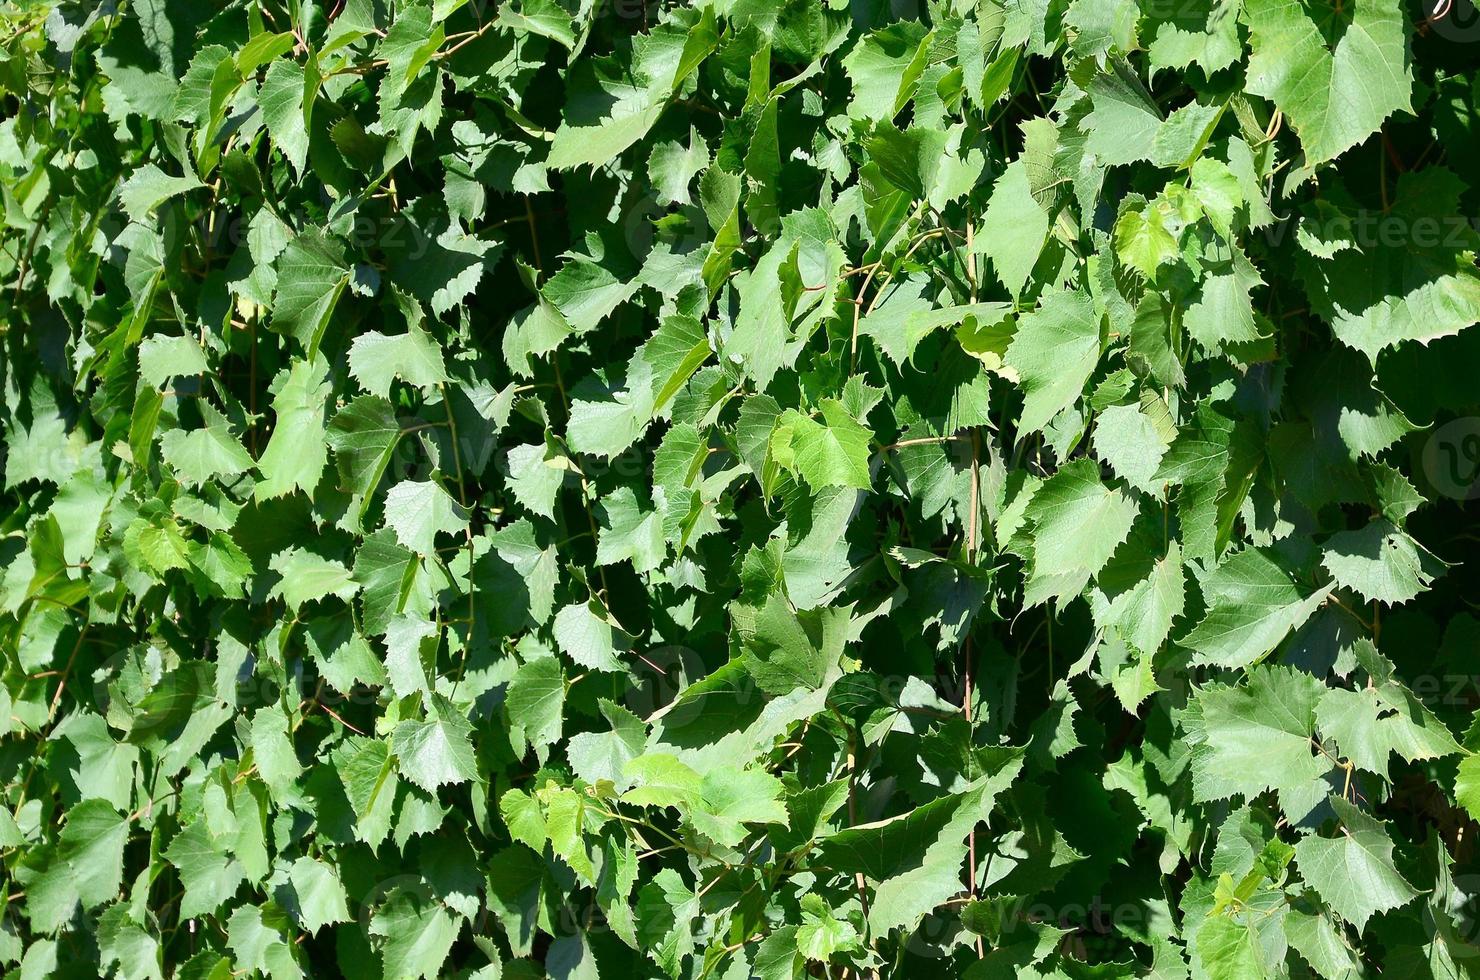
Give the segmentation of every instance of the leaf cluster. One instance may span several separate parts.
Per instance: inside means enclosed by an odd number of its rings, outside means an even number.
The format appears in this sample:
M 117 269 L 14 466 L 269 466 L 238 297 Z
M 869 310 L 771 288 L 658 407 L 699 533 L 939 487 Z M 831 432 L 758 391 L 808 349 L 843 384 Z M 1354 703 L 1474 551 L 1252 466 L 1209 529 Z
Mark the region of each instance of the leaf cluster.
M 751 977 L 1467 977 L 1477 974 L 1480 771 L 1474 493 L 1480 482 L 1479 75 L 1467 4 L 1307 0 L 333 0 L 21 0 L 0 5 L 0 885 L 0 966 L 14 976 Z

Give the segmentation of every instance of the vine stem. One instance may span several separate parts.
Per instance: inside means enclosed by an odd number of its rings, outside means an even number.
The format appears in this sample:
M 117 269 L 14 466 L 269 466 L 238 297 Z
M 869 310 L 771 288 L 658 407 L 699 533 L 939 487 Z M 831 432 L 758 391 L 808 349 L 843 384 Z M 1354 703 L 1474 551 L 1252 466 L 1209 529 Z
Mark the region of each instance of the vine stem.
M 884 452 L 895 449 L 917 445 L 934 444 L 956 441 L 964 441 L 967 437 L 965 433 L 957 433 L 949 435 L 912 438 L 877 447 L 877 452 Z
M 580 479 L 582 504 L 587 520 L 590 535 L 594 542 L 600 539 L 592 508 L 592 498 L 588 479 L 582 466 L 577 463 L 576 469 Z M 559 349 L 550 352 L 550 359 L 555 377 L 555 386 L 560 397 L 565 414 L 568 422 L 571 406 L 570 398 L 564 382 L 559 363 Z M 526 217 L 530 233 L 533 252 L 538 267 L 540 254 L 537 230 L 532 209 L 527 194 L 525 200 Z M 601 587 L 601 596 L 603 604 L 609 602 L 609 595 L 605 567 L 598 565 L 597 569 Z
M 857 733 L 844 716 L 836 707 L 829 706 L 844 727 L 848 734 L 848 746 L 845 764 L 848 773 L 847 804 L 849 827 L 858 825 L 856 795 L 856 787 L 858 772 Z M 859 897 L 864 920 L 867 924 L 870 909 L 865 878 L 861 871 L 854 874 L 854 881 Z M 876 938 L 870 930 L 869 943 L 873 947 Z M 870 977 L 877 980 L 877 972 L 871 972 Z
M 978 299 L 978 291 L 976 269 L 976 258 L 974 248 L 974 217 L 969 217 L 967 223 L 965 241 L 967 253 L 966 260 L 966 270 L 970 291 L 970 300 L 974 305 Z
M 92 624 L 88 622 L 82 627 L 68 659 L 61 673 L 59 684 L 50 704 L 48 714 L 48 725 L 54 720 L 66 687 L 69 676 L 90 629 Z
M 524 195 L 525 219 L 530 233 L 533 256 L 536 269 L 542 268 L 542 263 L 536 227 L 536 219 L 528 194 Z
M 472 528 L 472 511 L 469 507 L 465 484 L 465 474 L 461 459 L 459 437 L 454 415 L 445 384 L 438 382 L 438 388 L 442 397 L 448 427 L 457 482 L 458 500 L 466 514 L 465 537 L 468 560 L 467 578 L 468 610 L 468 644 L 464 649 L 453 687 L 454 694 L 462 678 L 468 658 L 468 650 L 473 638 L 476 622 L 476 604 L 474 568 L 474 542 Z
M 433 57 L 439 60 L 447 58 L 454 54 L 483 35 L 497 22 L 491 19 L 476 30 L 460 35 L 453 35 L 458 39 L 451 47 L 438 51 Z
M 850 375 L 856 367 L 857 345 L 863 298 L 879 267 L 879 263 L 875 263 L 869 270 L 859 291 L 858 297 L 853 301 L 854 305 L 852 329 L 850 341 Z
M 589 481 L 582 467 L 577 463 L 576 468 L 581 484 L 581 497 L 589 528 L 590 535 L 595 542 L 599 539 L 598 527 L 592 509 L 592 496 L 590 492 Z M 551 361 L 554 371 L 558 390 L 568 419 L 570 412 L 570 401 L 559 366 L 559 350 L 551 351 Z M 608 589 L 604 566 L 598 565 L 597 569 L 601 587 L 602 603 L 608 602 Z
M 51 733 L 54 729 L 55 716 L 77 657 L 93 624 L 89 622 L 81 627 L 78 638 L 70 654 L 67 662 L 60 672 L 60 677 L 57 690 L 50 702 L 47 720 L 48 732 L 43 738 L 43 742 L 51 737 Z M 38 751 L 32 758 L 25 778 L 21 785 L 18 799 L 14 807 L 15 812 L 19 812 L 25 800 L 30 782 L 40 765 L 42 754 Z
M 867 268 L 867 274 L 856 298 L 851 301 L 854 306 L 852 328 L 850 342 L 850 375 L 856 368 L 857 343 L 861 318 L 872 312 L 882 295 L 882 284 L 866 310 L 863 305 L 864 297 L 870 285 L 883 264 L 883 258 L 866 266 L 858 267 L 839 277 L 841 279 Z M 908 260 L 923 243 L 946 233 L 946 228 L 935 228 L 919 234 L 912 241 L 910 246 L 900 260 L 901 263 Z M 924 202 L 916 210 L 914 216 L 918 217 Z M 885 283 L 892 277 L 892 273 L 886 273 Z
M 969 511 L 965 547 L 965 556 L 968 566 L 974 566 L 979 532 L 980 490 L 979 467 L 980 442 L 978 432 L 973 428 L 972 437 L 972 459 L 970 473 Z M 973 688 L 974 677 L 971 632 L 969 628 L 963 644 L 963 690 L 962 707 L 969 733 L 973 732 Z M 974 824 L 968 836 L 968 865 L 966 871 L 966 885 L 968 898 L 975 898 L 975 876 L 977 864 L 976 833 Z M 984 941 L 978 935 L 976 945 L 979 960 L 985 957 Z
M 968 565 L 974 566 L 978 544 L 980 505 L 980 476 L 979 472 L 980 442 L 978 429 L 973 429 L 971 435 L 972 457 L 970 473 L 969 511 L 965 547 L 965 556 Z M 974 732 L 973 709 L 974 668 L 972 652 L 971 633 L 969 628 L 963 646 L 963 713 L 970 733 Z M 970 291 L 970 302 L 977 303 L 978 295 L 974 241 L 974 217 L 968 217 L 966 228 L 966 270 Z M 974 824 L 968 838 L 968 866 L 966 870 L 967 900 L 975 898 L 975 877 L 977 865 L 976 833 Z M 976 942 L 978 958 L 983 959 L 985 954 L 983 938 L 978 936 Z
M 23 295 L 24 285 L 34 251 L 38 243 L 40 235 L 43 229 L 49 208 L 45 208 L 38 216 L 24 252 L 20 259 L 15 287 L 15 304 L 19 306 Z

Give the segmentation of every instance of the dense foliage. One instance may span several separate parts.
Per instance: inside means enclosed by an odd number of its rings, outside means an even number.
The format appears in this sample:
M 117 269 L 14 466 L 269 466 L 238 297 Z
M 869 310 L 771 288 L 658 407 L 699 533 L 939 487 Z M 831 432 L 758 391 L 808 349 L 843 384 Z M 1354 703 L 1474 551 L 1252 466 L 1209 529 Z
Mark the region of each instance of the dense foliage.
M 1473 496 L 1480 496 L 1479 23 L 1470 3 L 1387 0 L 518 0 L 490 6 L 475 0 L 9 0 L 0 7 L 0 263 L 4 452 L 0 595 L 0 961 L 20 976 L 701 977 L 1456 977 L 1480 975 L 1480 645 Z

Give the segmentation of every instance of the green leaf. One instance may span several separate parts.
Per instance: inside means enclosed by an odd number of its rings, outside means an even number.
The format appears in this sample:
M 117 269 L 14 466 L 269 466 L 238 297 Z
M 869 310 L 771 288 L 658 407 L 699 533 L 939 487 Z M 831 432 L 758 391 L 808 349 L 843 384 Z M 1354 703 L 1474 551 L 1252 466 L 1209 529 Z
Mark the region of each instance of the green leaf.
M 835 953 L 851 951 L 858 948 L 859 938 L 857 931 L 846 918 L 839 918 L 819 896 L 810 894 L 802 898 L 802 924 L 797 930 L 795 941 L 797 952 L 810 960 L 828 962 Z
M 174 837 L 164 855 L 176 869 L 185 890 L 181 903 L 181 915 L 196 916 L 213 912 L 232 896 L 246 876 L 241 864 L 230 855 L 226 842 L 217 838 L 207 826 L 205 819 L 198 819 Z
M 424 662 L 430 648 L 434 650 L 437 643 L 427 643 L 439 636 L 438 624 L 413 616 L 401 616 L 389 621 L 384 639 L 387 651 L 385 662 L 385 670 L 392 689 L 398 697 L 408 697 L 418 692 L 431 693 Z
M 461 929 L 461 922 L 442 905 L 416 888 L 398 888 L 393 890 L 382 905 L 375 910 L 368 926 L 369 934 L 379 940 L 384 975 L 411 978 L 430 978 L 438 975 Z
M 1158 270 L 1162 265 L 1174 262 L 1180 255 L 1176 234 L 1167 225 L 1176 221 L 1176 215 L 1169 215 L 1159 200 L 1137 207 L 1125 206 L 1115 224 L 1114 233 L 1116 253 L 1122 262 L 1139 271 L 1147 280 L 1155 280 Z
M 138 352 L 140 377 L 148 384 L 157 387 L 163 386 L 171 377 L 185 377 L 205 373 L 210 369 L 205 353 L 196 339 L 188 336 L 151 335 L 140 342 Z
M 1399 176 L 1390 210 L 1381 214 L 1323 209 L 1302 220 L 1301 230 L 1333 238 L 1333 254 L 1312 255 L 1308 238 L 1305 252 L 1298 256 L 1300 274 L 1316 311 L 1329 322 L 1336 338 L 1374 362 L 1381 351 L 1409 340 L 1425 344 L 1458 333 L 1480 320 L 1480 273 L 1472 259 L 1480 240 L 1471 224 L 1455 218 L 1460 212 L 1459 198 L 1466 187 L 1450 170 L 1435 167 Z
M 678 977 L 681 962 L 694 948 L 692 921 L 698 913 L 698 899 L 694 891 L 686 886 L 680 876 L 671 868 L 665 868 L 641 889 L 637 902 L 637 931 L 640 947 L 670 977 Z
M 634 570 L 644 572 L 656 569 L 662 562 L 666 553 L 666 542 L 663 532 L 662 514 L 658 510 L 644 511 L 630 488 L 623 487 L 602 501 L 601 506 L 605 526 L 598 537 L 597 565 L 607 565 L 629 560 Z
M 183 482 L 195 486 L 204 485 L 222 477 L 236 477 L 250 470 L 255 464 L 235 436 L 222 424 L 217 423 L 187 432 L 172 428 L 161 437 L 160 444 L 164 459 L 177 473 Z
M 1381 602 L 1388 605 L 1408 602 L 1427 589 L 1434 578 L 1443 572 L 1445 564 L 1427 551 L 1407 534 L 1385 519 L 1373 521 L 1360 530 L 1338 532 L 1327 541 L 1322 563 L 1339 586 L 1351 589 L 1370 602 Z
M 348 356 L 350 372 L 369 393 L 385 399 L 389 396 L 392 380 L 398 378 L 427 391 L 448 380 L 441 351 L 425 332 L 414 326 L 403 334 L 388 336 L 375 332 L 360 334 L 351 345 Z
M 1480 813 L 1480 756 L 1472 753 L 1465 756 L 1459 764 L 1454 787 L 1454 796 L 1457 804 L 1465 808 L 1473 817 Z
M 432 695 L 426 720 L 404 720 L 392 733 L 392 745 L 401 775 L 434 795 L 439 786 L 479 779 L 470 736 L 472 728 L 463 713 L 442 695 Z
M 823 422 L 793 410 L 784 413 L 777 422 L 770 441 L 770 454 L 782 468 L 793 471 L 815 489 L 831 486 L 869 488 L 872 484 L 868 464 L 872 433 L 852 417 L 839 401 L 825 398 L 820 405 Z
M 375 848 L 388 835 L 393 818 L 398 776 L 389 744 L 382 739 L 357 736 L 350 736 L 334 754 L 335 767 L 355 816 L 355 836 Z
M 85 800 L 71 809 L 62 832 L 58 856 L 70 870 L 77 896 L 85 908 L 92 908 L 115 897 L 122 882 L 124 849 L 128 836 L 130 821 L 103 800 Z
M 538 801 L 530 795 L 519 789 L 510 789 L 499 800 L 500 813 L 513 838 L 526 844 L 537 852 L 542 853 L 548 837 L 548 831 L 544 815 Z
M 507 454 L 507 466 L 510 489 L 518 502 L 533 514 L 553 519 L 555 503 L 571 464 L 567 458 L 556 453 L 547 445 L 535 444 L 511 447 Z
M 622 706 L 603 698 L 599 703 L 601 711 L 611 726 L 611 732 L 583 732 L 572 736 L 569 741 L 567 751 L 572 767 L 579 777 L 592 784 L 607 779 L 619 787 L 626 786 L 626 765 L 644 752 L 647 741 L 647 730 L 642 720 Z
M 518 13 L 507 7 L 501 8 L 498 13 L 498 22 L 518 31 L 537 34 L 556 41 L 568 49 L 576 49 L 576 36 L 572 30 L 575 25 L 568 13 L 548 0 L 530 0 L 522 5 Z
M 627 762 L 622 769 L 624 777 L 635 785 L 623 794 L 623 801 L 634 805 L 666 807 L 692 804 L 701 797 L 703 783 L 700 774 L 671 754 L 662 752 L 648 752 Z
M 578 664 L 592 670 L 618 672 L 625 669 L 617 654 L 627 652 L 630 640 L 628 634 L 608 618 L 604 609 L 594 602 L 571 604 L 556 614 L 553 628 L 556 641 L 561 651 Z
M 295 978 L 304 976 L 299 949 L 287 939 L 289 923 L 286 913 L 274 903 L 270 902 L 260 908 L 246 905 L 237 908 L 228 921 L 227 944 L 235 955 L 235 962 L 246 970 L 260 971 L 267 976 Z
M 913 97 L 917 83 L 925 67 L 929 49 L 930 33 L 919 22 L 904 20 L 868 34 L 843 60 L 843 66 L 852 84 L 853 96 L 848 109 L 850 117 L 866 119 L 892 119 Z
M 1157 488 L 1156 474 L 1177 433 L 1165 403 L 1154 397 L 1150 399 L 1143 398 L 1140 405 L 1114 405 L 1101 412 L 1096 423 L 1093 439 L 1095 453 L 1113 468 L 1115 472 L 1131 486 L 1146 493 L 1154 493 Z
M 1121 59 L 1111 59 L 1107 70 L 1095 76 L 1088 86 L 1093 108 L 1082 123 L 1087 132 L 1086 148 L 1108 165 L 1123 165 L 1142 160 L 1150 160 L 1157 134 L 1163 124 L 1163 115 L 1129 64 Z
M 511 738 L 517 751 L 522 752 L 526 746 L 546 747 L 558 740 L 561 732 L 567 680 L 558 660 L 548 657 L 531 661 L 521 666 L 509 686 L 505 701 L 511 732 Z
M 1042 430 L 1058 412 L 1076 401 L 1099 360 L 1102 340 L 1100 320 L 1088 295 L 1075 291 L 1058 291 L 1049 294 L 1038 309 L 1021 317 L 1017 333 L 1007 351 L 1005 361 L 1017 374 L 1024 398 L 1022 412 L 1018 422 L 1019 431 L 1026 433 Z
M 360 497 L 362 514 L 386 470 L 398 445 L 402 430 L 392 405 L 382 397 L 362 396 L 356 398 L 335 415 L 328 425 L 327 442 L 333 451 L 342 486 Z
M 148 933 L 143 926 L 129 916 L 127 907 L 120 904 L 106 909 L 99 918 L 98 929 L 99 962 L 105 969 L 116 963 L 121 974 L 162 980 L 164 974 L 159 970 L 160 947 L 157 939 Z
M 1250 53 L 1246 84 L 1251 93 L 1271 99 L 1289 118 L 1312 165 L 1331 160 L 1377 131 L 1385 119 L 1395 111 L 1411 111 L 1410 93 L 1412 82 L 1402 8 L 1393 0 L 1367 0 L 1352 5 L 1351 13 L 1321 13 L 1279 0 L 1247 0 L 1243 13 L 1250 30 Z
M 823 301 L 825 290 L 807 290 L 808 286 L 831 283 L 845 264 L 830 217 L 820 209 L 812 208 L 786 215 L 780 236 L 750 270 L 737 277 L 736 288 L 741 301 L 733 332 L 720 350 L 724 357 L 740 363 L 746 375 L 755 381 L 756 392 L 763 392 L 795 353 L 788 351 L 793 329 L 799 319 L 802 327 L 829 312 Z M 795 282 L 801 283 L 802 292 L 797 296 Z M 794 276 L 792 287 L 784 284 Z
M 681 315 L 665 318 L 637 355 L 651 368 L 651 376 L 656 387 L 653 397 L 653 415 L 661 413 L 694 373 L 708 358 L 711 352 L 708 337 L 701 322 L 697 318 Z
M 631 55 L 623 59 L 586 59 L 576 64 L 561 125 L 554 136 L 547 165 L 561 170 L 583 165 L 602 166 L 646 134 L 662 113 L 668 100 L 718 43 L 714 13 L 707 8 L 688 28 L 669 22 L 652 32 L 633 39 Z
M 1196 933 L 1195 946 L 1196 954 L 1211 976 L 1253 977 L 1266 975 L 1257 932 L 1253 925 L 1225 916 L 1214 916 L 1203 923 Z
M 926 280 L 906 280 L 886 291 L 878 307 L 860 320 L 859 334 L 872 337 L 895 363 L 902 367 L 910 362 L 923 339 L 938 329 L 955 326 L 970 320 L 980 329 L 987 329 L 1003 321 L 1008 311 L 1007 303 L 980 303 L 938 308 L 926 297 L 930 287 Z
M 309 933 L 316 933 L 325 926 L 350 920 L 344 887 L 332 866 L 305 856 L 297 859 L 292 865 L 289 874 L 296 898 L 297 916 Z
M 296 612 L 307 602 L 318 601 L 332 595 L 345 600 L 350 599 L 359 589 L 350 572 L 342 563 L 322 557 L 304 549 L 294 548 L 275 554 L 268 565 L 280 577 L 271 594 L 281 596 L 290 608 Z
M 981 233 L 974 244 L 978 250 L 992 260 L 992 268 L 1002 285 L 1015 297 L 1021 295 L 1042 251 L 1051 227 L 1050 216 L 1033 194 L 1025 159 L 1020 158 L 1008 165 L 996 181 L 982 221 Z
M 1326 692 L 1317 710 L 1317 719 L 1323 734 L 1333 739 L 1341 752 L 1360 768 L 1386 776 L 1390 754 L 1396 753 L 1409 762 L 1438 758 L 1463 751 L 1444 723 L 1417 697 L 1393 676 L 1393 667 L 1369 640 L 1363 639 L 1354 644 L 1354 660 L 1369 676 L 1366 685 L 1353 690 L 1334 688 Z
M 311 66 L 308 71 L 294 61 L 279 58 L 269 65 L 262 82 L 259 97 L 264 122 L 275 145 L 299 175 L 303 173 L 309 148 L 312 110 L 318 87 L 317 67 Z
M 1113 626 L 1126 641 L 1139 651 L 1150 655 L 1158 651 L 1171 632 L 1173 623 L 1184 611 L 1186 599 L 1184 562 L 1181 549 L 1176 541 L 1168 542 L 1165 556 L 1158 556 L 1154 550 L 1142 550 L 1133 537 L 1128 544 L 1116 554 L 1098 576 L 1098 592 L 1094 602 L 1097 621 Z
M 1293 908 L 1286 916 L 1284 922 L 1284 933 L 1290 944 L 1320 976 L 1333 977 L 1356 975 L 1360 969 L 1342 931 L 1329 915 L 1309 914 Z
M 178 177 L 167 175 L 156 164 L 146 164 L 135 171 L 119 189 L 119 198 L 126 212 L 136 221 L 143 221 L 161 204 L 178 195 L 202 186 L 200 180 L 193 175 Z
M 596 819 L 589 815 L 586 801 L 580 793 L 564 787 L 549 787 L 539 792 L 545 803 L 547 829 L 552 851 L 568 865 L 585 884 L 594 884 L 596 873 L 595 868 L 584 842 L 584 832 L 587 821 Z
M 846 615 L 808 615 L 805 625 L 781 595 L 770 595 L 755 620 L 753 632 L 744 638 L 746 668 L 762 690 L 770 694 L 788 694 L 799 688 L 814 690 L 821 688 L 828 672 L 840 653 L 847 624 Z
M 1295 845 L 1295 862 L 1302 876 L 1335 913 L 1362 931 L 1372 915 L 1397 908 L 1413 900 L 1418 894 L 1399 872 L 1393 862 L 1393 844 L 1383 823 L 1340 797 L 1332 797 L 1330 803 L 1342 825 L 1340 834 L 1331 838 L 1308 835 Z
M 253 492 L 259 501 L 281 496 L 299 489 L 310 496 L 317 487 L 327 460 L 327 440 L 325 426 L 326 403 L 332 389 L 327 378 L 327 366 L 321 361 L 294 360 L 276 379 L 273 402 L 274 424 L 271 437 L 257 464 L 262 475 Z
M 421 555 L 432 555 L 436 551 L 435 540 L 439 533 L 456 534 L 467 528 L 467 519 L 462 508 L 438 482 L 431 480 L 423 481 L 405 480 L 395 485 L 387 492 L 384 504 L 386 525 L 394 530 L 398 541 L 405 547 Z
M 1254 548 L 1232 555 L 1200 582 L 1209 611 L 1200 623 L 1178 642 L 1196 653 L 1197 662 L 1239 668 L 1263 659 L 1293 630 L 1301 626 L 1326 599 L 1332 588 L 1328 585 L 1306 595 L 1269 553 Z
M 341 295 L 350 280 L 350 272 L 338 245 L 314 230 L 300 235 L 290 242 L 277 261 L 278 274 L 272 321 L 273 330 L 295 337 L 311 360 L 315 356 Z
M 294 783 L 301 774 L 302 767 L 289 733 L 287 715 L 274 707 L 266 707 L 255 712 L 252 719 L 250 738 L 253 760 L 263 781 L 277 799 L 291 800 L 296 798 Z
M 1024 515 L 1029 524 L 1032 547 L 1029 578 L 1024 595 L 1031 606 L 1052 597 L 1073 597 L 1105 565 L 1129 533 L 1139 507 L 1125 492 L 1105 487 L 1099 480 L 1098 467 L 1088 460 L 1075 460 L 1059 470 L 1033 495 Z
M 787 824 L 787 810 L 780 800 L 783 788 L 780 780 L 768 773 L 752 769 L 742 770 L 721 767 L 711 770 L 703 775 L 699 789 L 699 799 L 690 809 L 689 818 L 698 831 L 722 846 L 736 847 L 746 838 L 744 824 Z
M 1316 727 L 1316 710 L 1325 686 L 1310 676 L 1285 667 L 1260 666 L 1249 669 L 1246 685 L 1234 687 L 1216 683 L 1198 692 L 1184 721 L 1191 744 L 1194 798 L 1204 802 L 1240 795 L 1250 800 L 1266 790 L 1277 789 L 1282 797 L 1299 794 L 1331 768 L 1332 762 L 1318 752 L 1311 739 Z
M 977 780 L 967 791 L 928 803 L 908 813 L 878 822 L 846 829 L 821 841 L 821 853 L 829 867 L 858 873 L 876 883 L 867 919 L 871 930 L 880 935 L 897 926 L 912 930 L 930 909 L 952 897 L 960 888 L 962 860 L 967 856 L 967 835 L 989 815 L 995 799 L 1017 776 L 1022 766 L 1021 755 L 1013 755 L 992 775 Z

